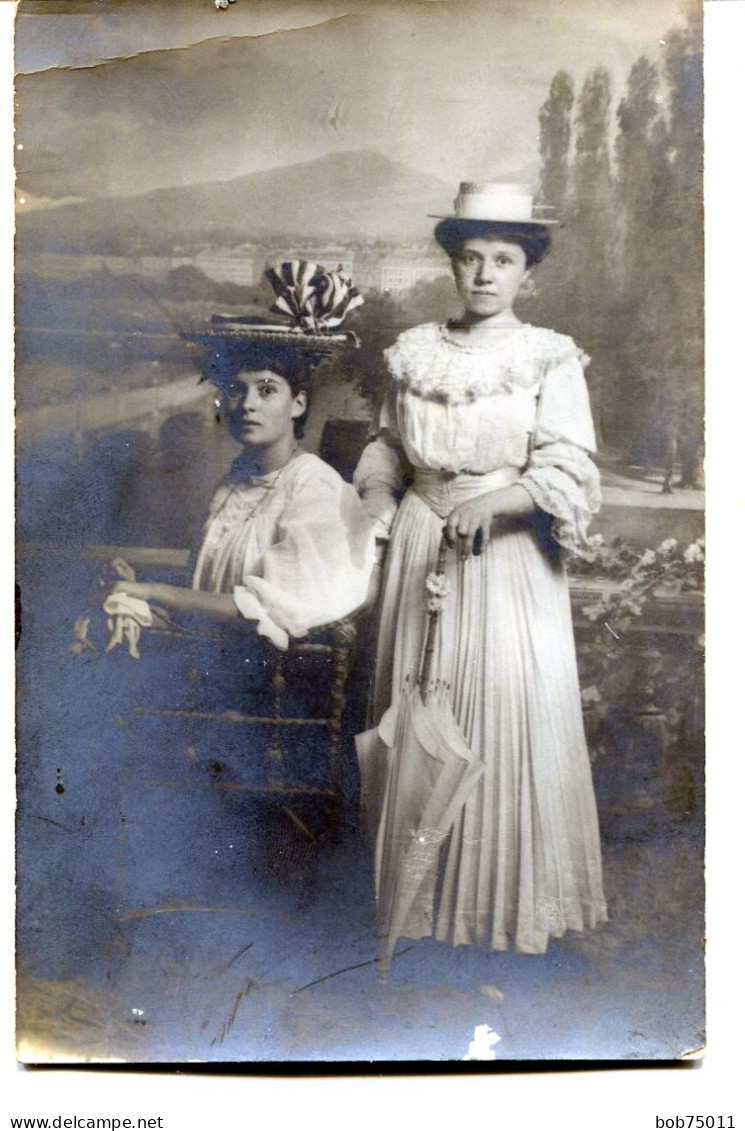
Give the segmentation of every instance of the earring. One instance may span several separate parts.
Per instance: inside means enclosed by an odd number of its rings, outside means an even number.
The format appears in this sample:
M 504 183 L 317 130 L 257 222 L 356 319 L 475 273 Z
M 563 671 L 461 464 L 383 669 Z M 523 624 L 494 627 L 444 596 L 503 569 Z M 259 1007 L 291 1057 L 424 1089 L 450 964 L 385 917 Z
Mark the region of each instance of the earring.
M 530 299 L 535 299 L 539 293 L 539 289 L 535 281 L 531 275 L 520 285 L 520 292 L 523 297 Z

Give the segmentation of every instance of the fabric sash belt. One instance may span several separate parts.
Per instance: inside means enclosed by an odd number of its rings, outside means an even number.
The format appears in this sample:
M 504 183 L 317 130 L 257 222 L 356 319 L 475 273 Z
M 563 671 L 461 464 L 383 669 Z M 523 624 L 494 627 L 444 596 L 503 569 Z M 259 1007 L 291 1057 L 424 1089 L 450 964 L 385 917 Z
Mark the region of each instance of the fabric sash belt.
M 506 467 L 485 473 L 451 472 L 426 468 L 415 468 L 413 490 L 432 511 L 442 519 L 446 518 L 455 506 L 488 492 L 514 484 L 521 476 L 520 468 Z

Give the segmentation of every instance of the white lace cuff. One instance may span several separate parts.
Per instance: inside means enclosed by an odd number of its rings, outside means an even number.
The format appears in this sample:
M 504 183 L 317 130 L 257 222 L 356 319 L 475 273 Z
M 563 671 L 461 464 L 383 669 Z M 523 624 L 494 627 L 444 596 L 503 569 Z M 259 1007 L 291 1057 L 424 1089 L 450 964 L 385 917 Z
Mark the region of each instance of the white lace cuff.
M 561 546 L 582 557 L 588 544 L 588 528 L 594 514 L 599 510 L 600 502 L 599 478 L 595 466 L 584 453 L 578 453 L 578 458 L 572 473 L 558 466 L 531 466 L 518 481 L 527 490 L 537 507 L 553 517 L 552 536 Z

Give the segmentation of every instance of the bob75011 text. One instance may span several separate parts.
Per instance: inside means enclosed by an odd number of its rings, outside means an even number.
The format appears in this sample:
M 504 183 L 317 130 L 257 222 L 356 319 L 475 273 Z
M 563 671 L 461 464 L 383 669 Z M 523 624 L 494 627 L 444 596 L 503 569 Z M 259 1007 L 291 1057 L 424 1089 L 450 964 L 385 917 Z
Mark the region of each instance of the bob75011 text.
M 655 1116 L 655 1129 L 705 1129 L 727 1129 L 734 1128 L 735 1124 L 732 1115 L 678 1115 L 669 1117 Z

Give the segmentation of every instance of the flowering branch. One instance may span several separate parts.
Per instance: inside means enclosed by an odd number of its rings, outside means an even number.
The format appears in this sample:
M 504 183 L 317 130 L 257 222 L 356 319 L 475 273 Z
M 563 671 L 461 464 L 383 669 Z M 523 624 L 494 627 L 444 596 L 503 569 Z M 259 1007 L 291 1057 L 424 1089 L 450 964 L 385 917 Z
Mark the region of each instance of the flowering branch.
M 685 662 L 669 667 L 660 651 L 648 647 L 634 660 L 623 645 L 624 636 L 640 621 L 649 597 L 657 592 L 702 592 L 704 580 L 704 539 L 700 538 L 683 549 L 674 538 L 665 539 L 656 549 L 637 550 L 617 538 L 609 545 L 600 534 L 590 538 L 589 551 L 585 558 L 570 558 L 568 566 L 571 575 L 609 578 L 620 582 L 617 588 L 582 608 L 582 613 L 597 627 L 592 639 L 578 647 L 582 700 L 593 748 L 597 754 L 604 749 L 604 720 L 622 704 L 641 697 L 663 709 L 673 733 L 683 723 L 686 703 L 698 665 L 698 650 L 704 646 L 700 637 Z
M 640 554 L 617 539 L 609 547 L 601 534 L 590 538 L 590 550 L 586 557 L 569 563 L 569 572 L 575 575 L 589 574 L 623 579 L 617 592 L 605 596 L 593 604 L 583 607 L 582 612 L 592 621 L 612 619 L 612 628 L 622 633 L 628 630 L 632 618 L 640 616 L 649 594 L 660 588 L 702 591 L 704 578 L 704 539 L 700 538 L 681 551 L 675 538 L 666 539 L 655 550 L 647 549 Z

